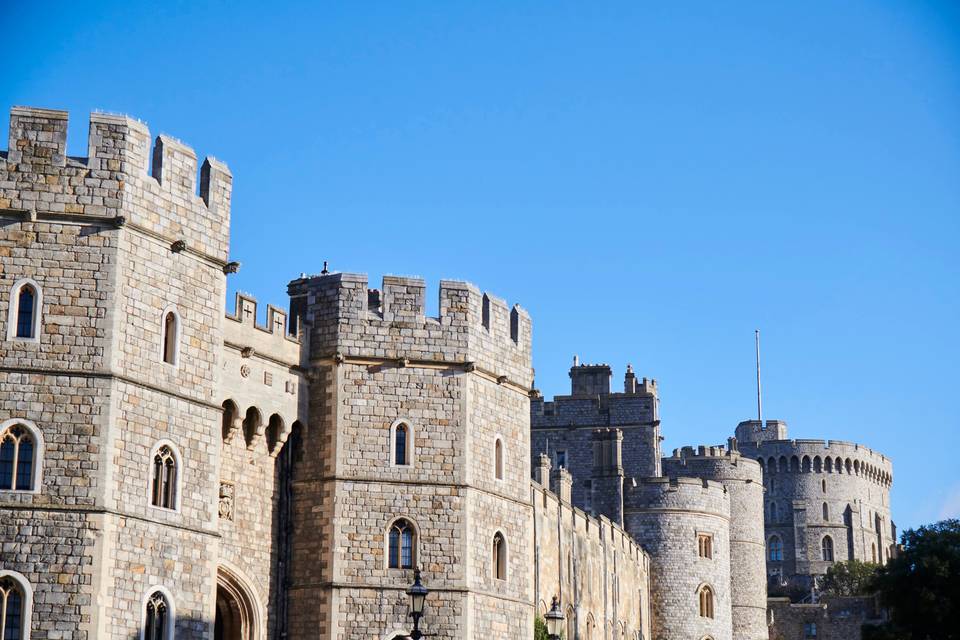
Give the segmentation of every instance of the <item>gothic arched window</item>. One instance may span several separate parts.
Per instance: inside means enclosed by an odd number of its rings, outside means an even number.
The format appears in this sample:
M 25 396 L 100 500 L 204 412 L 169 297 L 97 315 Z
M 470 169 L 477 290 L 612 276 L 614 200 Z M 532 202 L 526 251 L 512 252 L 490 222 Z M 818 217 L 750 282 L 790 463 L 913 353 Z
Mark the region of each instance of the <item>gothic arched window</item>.
M 144 640 L 167 640 L 170 635 L 171 626 L 172 622 L 170 614 L 170 605 L 165 596 L 162 592 L 156 591 L 149 596 L 146 605 L 146 610 L 144 632 Z
M 0 490 L 23 491 L 31 491 L 35 489 L 34 482 L 36 474 L 35 461 L 38 447 L 34 437 L 30 430 L 24 424 L 14 423 L 4 429 L 0 428 Z
M 16 282 L 10 290 L 10 294 L 7 319 L 8 323 L 6 334 L 7 339 L 27 340 L 34 341 L 39 339 L 41 325 L 40 318 L 42 307 L 42 292 L 38 284 L 30 279 L 23 279 Z
M 711 587 L 704 585 L 699 591 L 699 613 L 700 617 L 710 618 L 714 618 L 714 595 Z
M 828 521 L 829 519 L 829 508 L 828 503 L 824 502 L 822 505 L 822 517 L 824 521 Z
M 416 561 L 415 544 L 416 533 L 411 523 L 404 519 L 400 519 L 393 523 L 389 530 L 388 541 L 388 568 L 409 569 L 414 567 Z
M 21 585 L 11 577 L 5 576 L 0 579 L 0 640 L 19 640 L 24 637 L 24 631 L 28 622 L 26 612 L 26 599 Z
M 768 548 L 768 559 L 771 561 L 782 561 L 783 557 L 783 546 L 782 541 L 779 536 L 773 536 L 769 539 Z
M 834 558 L 834 547 L 832 538 L 829 536 L 825 536 L 822 541 L 821 545 L 822 555 L 822 561 L 833 562 Z
M 177 457 L 172 447 L 168 445 L 161 445 L 153 457 L 153 470 L 151 500 L 151 504 L 156 507 L 173 510 L 177 508 L 177 497 L 178 464 Z
M 501 533 L 497 532 L 493 537 L 492 554 L 493 575 L 495 579 L 502 580 L 506 580 L 507 564 L 507 555 L 505 539 Z

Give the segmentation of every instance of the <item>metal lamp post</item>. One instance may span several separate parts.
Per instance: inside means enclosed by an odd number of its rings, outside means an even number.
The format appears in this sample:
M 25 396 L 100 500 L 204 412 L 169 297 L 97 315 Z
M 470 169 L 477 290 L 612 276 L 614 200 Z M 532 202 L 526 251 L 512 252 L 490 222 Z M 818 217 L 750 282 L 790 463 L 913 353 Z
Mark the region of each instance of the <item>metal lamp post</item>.
M 421 571 L 417 567 L 414 572 L 414 582 L 406 592 L 410 600 L 410 615 L 413 619 L 414 623 L 414 627 L 410 635 L 410 640 L 419 640 L 425 636 L 422 633 L 419 629 L 419 622 L 423 614 L 426 597 L 429 592 L 427 588 L 421 583 Z
M 559 600 L 555 595 L 552 600 L 551 609 L 545 615 L 545 620 L 547 628 L 548 636 L 550 640 L 560 640 L 565 617 L 560 608 Z

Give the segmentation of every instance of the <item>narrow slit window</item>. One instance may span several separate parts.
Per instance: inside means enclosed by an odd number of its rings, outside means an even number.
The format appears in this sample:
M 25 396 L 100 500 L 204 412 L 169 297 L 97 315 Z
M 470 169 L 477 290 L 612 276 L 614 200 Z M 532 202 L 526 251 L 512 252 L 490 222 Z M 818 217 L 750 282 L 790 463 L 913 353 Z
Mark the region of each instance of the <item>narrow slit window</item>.
M 498 438 L 495 443 L 495 449 L 494 453 L 495 459 L 495 475 L 497 480 L 503 480 L 504 476 L 503 461 L 503 442 Z
M 395 450 L 395 465 L 405 466 L 410 464 L 408 453 L 409 427 L 404 423 L 399 423 L 395 429 L 395 440 L 394 444 Z
M 168 311 L 164 318 L 163 339 L 163 359 L 165 363 L 175 365 L 178 353 L 177 350 L 179 327 L 179 322 L 177 316 L 173 311 Z
M 35 312 L 36 292 L 31 285 L 23 285 L 19 291 L 17 300 L 16 331 L 16 337 L 21 338 L 34 338 L 36 321 Z
M 494 535 L 492 550 L 493 571 L 495 579 L 500 580 L 505 580 L 507 567 L 506 546 L 504 538 L 502 534 L 498 532 Z

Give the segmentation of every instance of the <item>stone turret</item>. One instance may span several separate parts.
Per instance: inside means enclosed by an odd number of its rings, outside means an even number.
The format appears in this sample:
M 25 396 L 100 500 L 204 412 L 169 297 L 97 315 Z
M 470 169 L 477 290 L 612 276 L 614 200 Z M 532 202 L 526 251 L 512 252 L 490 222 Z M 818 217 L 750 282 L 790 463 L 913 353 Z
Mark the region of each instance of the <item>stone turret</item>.
M 730 586 L 734 640 L 767 640 L 766 611 L 765 543 L 763 524 L 763 485 L 760 465 L 732 450 L 735 442 L 732 438 L 727 449 L 717 446 L 686 447 L 674 451 L 673 456 L 663 460 L 664 474 L 671 476 L 689 476 L 722 483 L 729 494 L 731 512 L 730 531 Z

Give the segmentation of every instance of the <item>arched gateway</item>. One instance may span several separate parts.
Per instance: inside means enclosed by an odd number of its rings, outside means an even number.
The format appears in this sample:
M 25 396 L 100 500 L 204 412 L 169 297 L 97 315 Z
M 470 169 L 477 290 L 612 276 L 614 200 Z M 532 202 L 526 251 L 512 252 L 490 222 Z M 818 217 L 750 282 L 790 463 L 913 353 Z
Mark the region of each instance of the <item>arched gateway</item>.
M 263 622 L 255 594 L 246 581 L 235 572 L 222 566 L 218 570 L 215 630 L 214 640 L 263 640 Z

